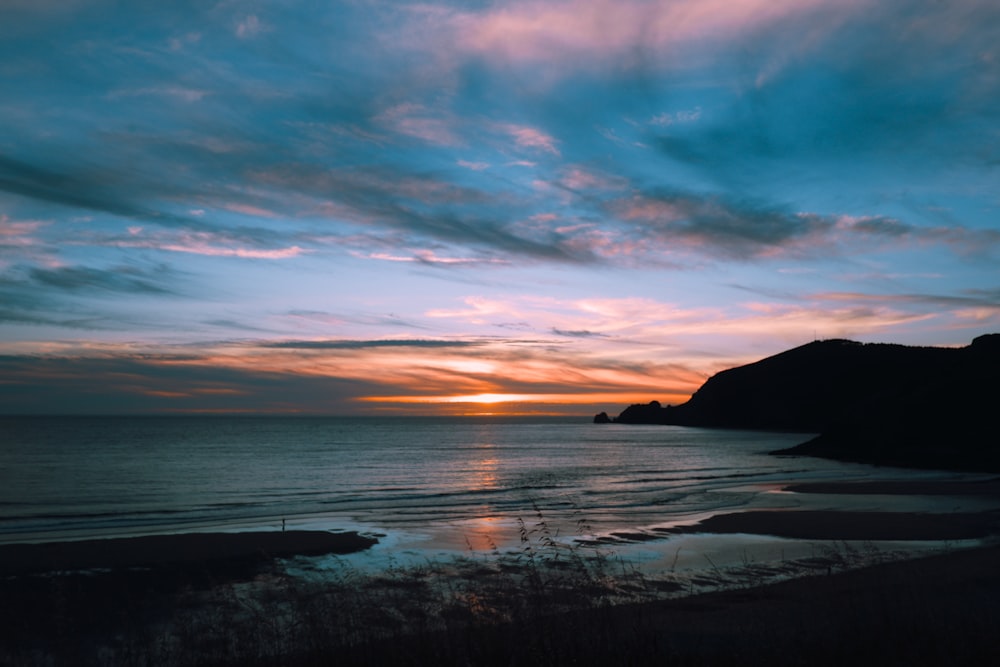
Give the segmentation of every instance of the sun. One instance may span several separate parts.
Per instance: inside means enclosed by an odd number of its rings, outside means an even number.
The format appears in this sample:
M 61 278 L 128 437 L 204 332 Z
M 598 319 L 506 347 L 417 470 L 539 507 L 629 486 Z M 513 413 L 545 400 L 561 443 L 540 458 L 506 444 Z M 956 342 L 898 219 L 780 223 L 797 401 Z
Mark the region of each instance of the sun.
M 483 393 L 479 394 L 447 397 L 446 402 L 463 403 L 495 404 L 499 403 L 516 402 L 522 402 L 534 400 L 540 397 L 535 395 L 521 394 L 509 394 Z

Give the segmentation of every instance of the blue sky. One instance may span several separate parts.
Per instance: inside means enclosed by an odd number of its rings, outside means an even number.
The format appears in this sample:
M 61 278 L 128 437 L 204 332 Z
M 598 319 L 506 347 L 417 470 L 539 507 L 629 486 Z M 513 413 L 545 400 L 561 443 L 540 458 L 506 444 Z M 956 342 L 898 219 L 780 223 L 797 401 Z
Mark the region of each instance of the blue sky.
M 616 412 L 632 401 L 682 402 L 711 373 L 820 338 L 958 346 L 1000 327 L 1000 8 L 987 0 L 736 0 L 452 2 L 146 2 L 7 0 L 0 16 L 0 412 L 300 412 L 335 413 Z

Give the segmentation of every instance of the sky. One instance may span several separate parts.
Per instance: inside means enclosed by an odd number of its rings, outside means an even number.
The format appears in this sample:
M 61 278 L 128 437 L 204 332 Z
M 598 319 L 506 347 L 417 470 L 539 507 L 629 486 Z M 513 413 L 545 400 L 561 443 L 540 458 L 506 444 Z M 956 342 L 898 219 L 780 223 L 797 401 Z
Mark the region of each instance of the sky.
M 3 0 L 0 4 L 0 413 L 593 414 L 651 400 L 680 404 L 710 375 L 820 338 L 956 347 L 1000 328 L 1000 5 L 993 0 L 768 0 L 277 1 Z

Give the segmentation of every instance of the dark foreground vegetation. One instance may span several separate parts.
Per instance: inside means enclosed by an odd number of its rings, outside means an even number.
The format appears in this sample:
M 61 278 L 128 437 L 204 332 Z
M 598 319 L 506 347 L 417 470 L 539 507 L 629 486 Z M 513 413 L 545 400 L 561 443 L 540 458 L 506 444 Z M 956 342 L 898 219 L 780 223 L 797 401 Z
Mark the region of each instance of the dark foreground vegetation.
M 216 562 L 0 577 L 0 664 L 9 665 L 704 665 L 725 664 L 812 665 L 875 664 L 941 665 L 1000 664 L 1000 587 L 1000 547 L 951 552 L 919 560 L 891 562 L 891 555 L 832 541 L 817 549 L 817 557 L 787 567 L 746 563 L 730 569 L 715 568 L 697 576 L 646 576 L 607 552 L 556 544 L 542 521 L 523 529 L 522 548 L 508 553 L 474 554 L 456 560 L 363 573 L 346 566 L 289 575 L 289 568 L 307 568 L 309 560 L 262 561 L 230 570 Z M 783 575 L 802 574 L 811 574 L 777 584 L 760 585 Z
M 662 407 L 658 402 L 630 406 L 614 419 L 603 413 L 594 419 L 599 422 L 666 424 L 721 428 L 768 429 L 819 433 L 819 437 L 777 454 L 814 456 L 884 465 L 956 470 L 1000 472 L 1000 438 L 996 437 L 996 406 L 1000 401 L 1000 381 L 996 380 L 1000 361 L 1000 333 L 978 337 L 964 348 L 913 347 L 887 344 L 863 344 L 846 340 L 817 341 L 713 376 L 683 405 Z

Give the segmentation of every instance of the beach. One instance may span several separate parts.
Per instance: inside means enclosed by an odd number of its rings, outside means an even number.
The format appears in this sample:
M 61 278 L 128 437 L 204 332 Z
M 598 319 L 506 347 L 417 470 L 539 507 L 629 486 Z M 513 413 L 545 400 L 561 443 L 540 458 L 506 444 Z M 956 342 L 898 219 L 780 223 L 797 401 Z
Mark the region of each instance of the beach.
M 153 663 L 241 663 L 251 656 L 257 664 L 324 663 L 335 657 L 343 664 L 537 664 L 541 662 L 625 664 L 670 658 L 676 664 L 727 664 L 736 659 L 751 664 L 829 664 L 875 657 L 914 664 L 965 664 L 1000 648 L 992 630 L 1000 619 L 1000 525 L 996 511 L 942 513 L 797 510 L 754 510 L 722 513 L 663 534 L 782 537 L 813 540 L 824 547 L 802 567 L 760 574 L 763 564 L 748 563 L 692 577 L 641 575 L 608 558 L 533 537 L 519 550 L 491 560 L 488 553 L 369 576 L 351 570 L 302 580 L 288 574 L 290 565 L 323 554 L 361 554 L 378 542 L 373 536 L 319 531 L 197 533 L 0 546 L 0 593 L 4 600 L 0 662 L 15 664 L 115 664 L 142 654 Z M 784 490 L 796 493 L 996 496 L 998 482 L 869 481 L 790 485 Z M 859 550 L 866 540 L 935 542 L 938 546 L 916 559 Z
M 103 570 L 129 568 L 197 567 L 208 564 L 257 564 L 284 557 L 349 553 L 369 547 L 378 540 L 355 533 L 292 530 L 288 531 L 217 533 L 194 533 L 70 541 L 35 544 L 18 544 L 0 545 L 0 576 L 72 571 Z

